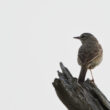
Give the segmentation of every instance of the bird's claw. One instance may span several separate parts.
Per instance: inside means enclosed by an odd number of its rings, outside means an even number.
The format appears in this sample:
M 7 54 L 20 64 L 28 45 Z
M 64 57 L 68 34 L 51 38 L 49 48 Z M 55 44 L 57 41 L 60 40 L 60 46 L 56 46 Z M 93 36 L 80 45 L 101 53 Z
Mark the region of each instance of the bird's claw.
M 92 78 L 91 83 L 95 83 L 93 79 Z

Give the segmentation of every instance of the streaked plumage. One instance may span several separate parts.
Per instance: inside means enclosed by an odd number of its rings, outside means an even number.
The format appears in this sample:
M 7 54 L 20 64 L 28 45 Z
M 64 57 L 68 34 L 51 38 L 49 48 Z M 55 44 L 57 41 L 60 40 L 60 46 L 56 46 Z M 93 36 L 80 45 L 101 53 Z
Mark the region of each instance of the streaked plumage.
M 88 33 L 84 33 L 78 37 L 74 37 L 81 40 L 82 44 L 80 48 L 79 47 L 78 58 L 78 63 L 81 67 L 81 71 L 79 77 L 79 82 L 84 82 L 85 77 L 87 70 L 88 69 L 92 69 L 101 63 L 103 55 L 103 51 L 101 46 L 98 41 L 92 34 Z

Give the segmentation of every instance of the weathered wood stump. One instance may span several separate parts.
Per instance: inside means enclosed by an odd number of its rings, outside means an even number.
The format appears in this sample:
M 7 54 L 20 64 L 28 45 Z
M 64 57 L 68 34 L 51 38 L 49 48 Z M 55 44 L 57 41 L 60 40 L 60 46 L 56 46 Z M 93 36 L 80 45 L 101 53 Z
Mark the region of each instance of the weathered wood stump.
M 53 83 L 53 85 L 59 98 L 67 108 L 69 110 L 110 110 L 110 103 L 100 90 L 98 89 L 96 85 L 89 80 L 86 80 L 84 83 L 80 84 L 78 83 L 77 78 L 74 78 L 66 67 L 61 63 L 60 64 L 60 65 L 62 72 L 59 72 L 58 70 L 58 74 L 59 78 L 56 78 Z

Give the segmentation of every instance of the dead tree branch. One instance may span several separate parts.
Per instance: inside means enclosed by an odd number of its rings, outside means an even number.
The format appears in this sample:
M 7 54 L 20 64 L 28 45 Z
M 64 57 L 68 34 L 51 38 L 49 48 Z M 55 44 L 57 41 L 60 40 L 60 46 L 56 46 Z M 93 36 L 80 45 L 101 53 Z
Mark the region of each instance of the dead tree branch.
M 53 85 L 59 98 L 68 109 L 69 110 L 110 110 L 110 103 L 100 90 L 98 89 L 96 85 L 91 82 L 90 80 L 86 80 L 83 84 L 79 84 L 77 81 L 77 78 L 74 78 L 66 67 L 61 63 L 60 64 L 60 65 L 62 72 L 59 72 L 58 70 L 58 74 L 59 78 L 56 78 L 53 83 Z

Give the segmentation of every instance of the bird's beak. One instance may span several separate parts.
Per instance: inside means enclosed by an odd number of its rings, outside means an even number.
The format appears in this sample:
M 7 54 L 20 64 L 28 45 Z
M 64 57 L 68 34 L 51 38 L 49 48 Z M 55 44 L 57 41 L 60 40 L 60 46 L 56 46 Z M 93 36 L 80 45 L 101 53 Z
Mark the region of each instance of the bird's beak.
M 80 39 L 80 36 L 76 37 L 74 37 L 72 38 L 79 39 Z

